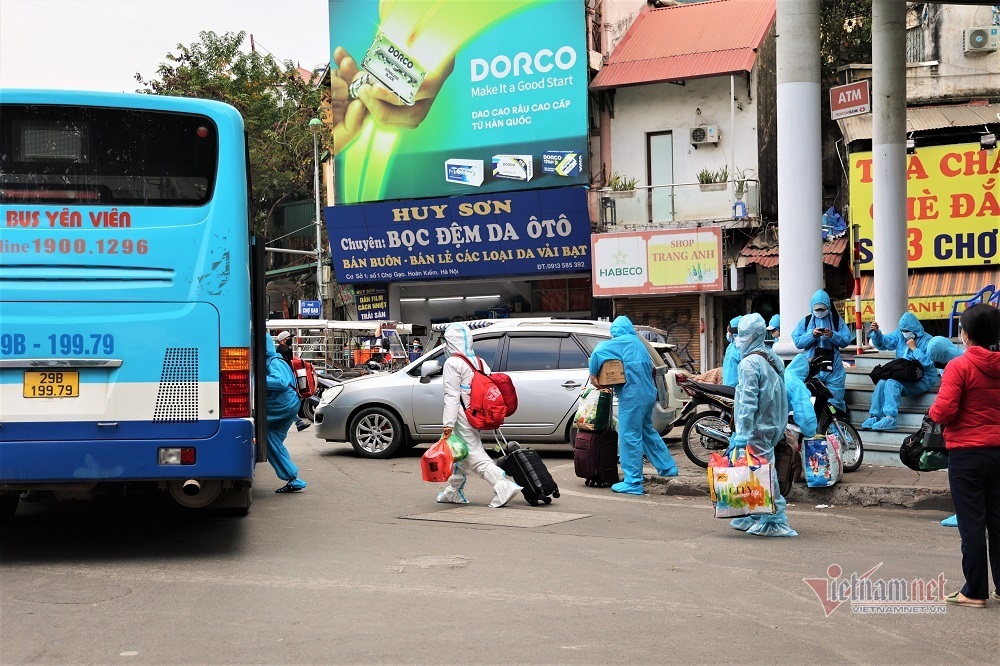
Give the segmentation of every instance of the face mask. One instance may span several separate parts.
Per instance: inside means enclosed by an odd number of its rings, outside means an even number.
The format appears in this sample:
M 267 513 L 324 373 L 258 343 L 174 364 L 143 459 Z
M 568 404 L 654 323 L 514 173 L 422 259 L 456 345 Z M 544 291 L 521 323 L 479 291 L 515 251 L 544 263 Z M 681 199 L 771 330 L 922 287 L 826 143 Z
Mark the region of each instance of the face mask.
M 829 311 L 824 309 L 813 309 L 813 314 L 816 318 L 820 319 L 824 318 L 828 315 Z
M 904 339 L 909 340 L 915 339 L 915 334 L 911 332 L 905 332 L 903 335 Z

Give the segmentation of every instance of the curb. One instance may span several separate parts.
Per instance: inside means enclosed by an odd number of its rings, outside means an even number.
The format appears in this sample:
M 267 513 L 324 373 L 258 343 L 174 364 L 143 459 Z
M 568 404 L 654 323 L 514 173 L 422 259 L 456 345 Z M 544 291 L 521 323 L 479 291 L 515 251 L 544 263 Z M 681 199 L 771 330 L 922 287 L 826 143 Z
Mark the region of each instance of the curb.
M 790 503 L 866 506 L 898 507 L 916 510 L 931 510 L 955 512 L 949 489 L 924 488 L 913 486 L 883 486 L 847 483 L 842 482 L 830 488 L 810 488 L 802 483 L 795 483 L 786 498 Z M 708 497 L 708 484 L 705 478 L 685 477 L 665 478 L 655 475 L 643 475 L 648 494 Z

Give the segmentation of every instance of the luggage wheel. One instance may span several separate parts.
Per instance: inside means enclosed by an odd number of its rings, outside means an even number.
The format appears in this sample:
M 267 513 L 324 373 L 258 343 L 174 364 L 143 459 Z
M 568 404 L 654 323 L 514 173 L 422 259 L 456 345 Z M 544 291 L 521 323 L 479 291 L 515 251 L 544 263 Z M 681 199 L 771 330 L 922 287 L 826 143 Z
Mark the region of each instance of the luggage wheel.
M 557 498 L 561 497 L 560 496 L 560 494 L 558 490 L 557 490 L 552 493 L 552 497 Z
M 543 502 L 547 505 L 551 503 L 552 499 L 551 497 L 544 497 L 543 500 Z
M 539 503 L 537 499 L 532 499 L 527 502 L 532 506 L 538 506 Z

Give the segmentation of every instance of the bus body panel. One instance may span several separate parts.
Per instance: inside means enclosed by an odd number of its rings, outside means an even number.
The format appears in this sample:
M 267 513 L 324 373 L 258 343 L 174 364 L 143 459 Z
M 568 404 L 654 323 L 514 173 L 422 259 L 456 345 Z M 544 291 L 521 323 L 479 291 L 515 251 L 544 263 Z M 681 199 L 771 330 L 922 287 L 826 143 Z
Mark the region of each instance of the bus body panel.
M 83 482 L 91 480 L 252 479 L 254 459 L 253 424 L 249 418 L 220 418 L 220 348 L 251 348 L 250 249 L 245 136 L 242 119 L 234 108 L 219 102 L 149 95 L 32 90 L 3 90 L 0 99 L 5 107 L 51 109 L 145 110 L 207 119 L 217 145 L 215 177 L 208 199 L 200 205 L 66 203 L 0 200 L 0 483 Z M 25 374 L 31 362 L 67 360 L 120 360 L 119 366 L 67 368 L 79 371 L 79 397 L 25 398 Z M 156 451 L 162 447 L 197 447 L 196 465 L 158 465 Z M 173 381 L 167 355 L 188 355 L 185 391 L 163 388 Z M 156 142 L 157 135 L 135 137 L 137 141 Z
M 252 478 L 254 465 L 253 424 L 250 419 L 227 419 L 222 421 L 216 435 L 203 439 L 179 438 L 154 441 L 148 440 L 92 441 L 81 447 L 79 442 L 41 439 L 32 441 L 4 442 L 0 449 L 0 490 L 7 484 L 61 483 L 95 481 L 112 482 L 187 479 L 224 479 L 243 480 Z M 196 462 L 192 465 L 158 465 L 158 449 L 168 447 L 195 447 Z

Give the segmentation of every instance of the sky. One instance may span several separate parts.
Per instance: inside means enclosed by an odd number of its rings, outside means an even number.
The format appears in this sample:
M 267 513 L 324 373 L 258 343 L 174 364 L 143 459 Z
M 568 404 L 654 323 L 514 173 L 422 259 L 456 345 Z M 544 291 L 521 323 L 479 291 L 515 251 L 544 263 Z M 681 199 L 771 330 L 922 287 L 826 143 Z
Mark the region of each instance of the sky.
M 198 32 L 210 30 L 219 33 L 245 31 L 253 36 L 258 49 L 271 53 L 281 61 L 292 60 L 308 70 L 329 61 L 327 0 L 0 0 L 0 87 L 52 88 L 131 93 L 140 87 L 134 78 L 137 71 L 146 79 L 154 78 L 158 66 L 169 52 L 176 52 L 177 43 L 188 45 L 198 40 Z

